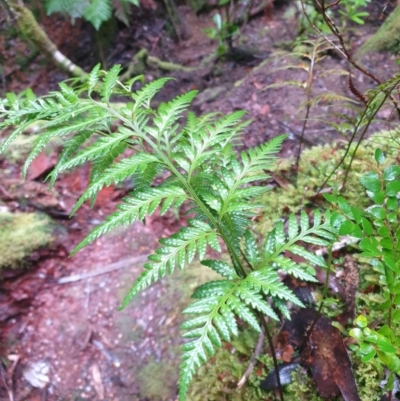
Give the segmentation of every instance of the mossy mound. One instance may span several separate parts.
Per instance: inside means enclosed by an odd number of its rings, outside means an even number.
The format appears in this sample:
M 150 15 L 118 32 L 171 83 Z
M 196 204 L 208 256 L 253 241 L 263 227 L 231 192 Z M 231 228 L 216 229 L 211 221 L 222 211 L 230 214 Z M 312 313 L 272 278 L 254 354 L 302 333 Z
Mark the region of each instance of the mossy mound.
M 291 177 L 294 160 L 280 160 L 276 165 L 274 173 L 286 179 L 289 184 L 285 187 L 277 187 L 254 201 L 264 205 L 261 217 L 254 228 L 258 233 L 266 234 L 280 218 L 291 212 L 296 212 L 314 202 L 320 207 L 329 206 L 322 196 L 314 197 L 316 193 L 341 160 L 345 153 L 345 145 L 336 143 L 322 146 L 316 146 L 303 151 L 300 161 L 297 179 Z M 374 156 L 375 149 L 380 148 L 387 155 L 387 164 L 395 163 L 400 145 L 400 129 L 390 131 L 384 131 L 376 133 L 362 143 L 358 148 L 349 173 L 347 181 L 342 194 L 351 204 L 364 208 L 369 202 L 364 189 L 360 184 L 359 180 L 368 171 L 373 171 L 376 167 Z M 332 191 L 341 186 L 351 156 L 354 152 L 356 146 L 352 146 L 351 150 L 340 167 L 324 186 L 325 190 Z
M 398 5 L 375 34 L 366 41 L 361 47 L 357 53 L 357 56 L 360 56 L 368 52 L 375 51 L 388 51 L 393 53 L 397 53 L 400 49 L 400 5 Z
M 39 248 L 50 245 L 53 241 L 54 224 L 50 218 L 43 214 L 33 213 L 16 213 L 0 212 L 0 269 L 6 267 L 17 268 L 25 266 L 25 259 L 30 256 L 33 251 Z

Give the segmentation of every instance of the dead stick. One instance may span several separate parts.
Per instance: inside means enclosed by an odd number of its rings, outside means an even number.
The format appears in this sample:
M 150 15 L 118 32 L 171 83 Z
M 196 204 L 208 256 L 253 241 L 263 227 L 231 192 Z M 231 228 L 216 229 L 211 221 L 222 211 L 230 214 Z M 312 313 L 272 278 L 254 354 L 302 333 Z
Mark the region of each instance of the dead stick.
M 249 365 L 246 370 L 242 377 L 238 383 L 236 388 L 242 388 L 245 383 L 254 369 L 257 359 L 260 354 L 261 353 L 265 338 L 265 331 L 264 326 L 261 326 L 261 331 L 259 335 L 256 347 L 252 356 L 250 360 Z
M 144 254 L 139 256 L 130 258 L 114 263 L 110 264 L 104 268 L 94 269 L 94 271 L 80 274 L 63 277 L 57 280 L 57 284 L 66 284 L 94 277 L 112 272 L 126 267 L 129 265 L 137 263 L 142 263 L 148 258 Z

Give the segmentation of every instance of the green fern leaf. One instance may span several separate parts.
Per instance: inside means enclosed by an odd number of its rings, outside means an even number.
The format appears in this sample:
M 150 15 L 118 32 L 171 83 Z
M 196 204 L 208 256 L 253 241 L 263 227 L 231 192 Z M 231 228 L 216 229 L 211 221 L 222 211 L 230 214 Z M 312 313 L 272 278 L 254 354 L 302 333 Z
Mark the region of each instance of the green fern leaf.
M 83 143 L 89 139 L 93 133 L 92 131 L 83 131 L 78 133 L 66 142 L 63 150 L 58 159 L 57 163 L 54 168 L 48 176 L 47 179 L 50 178 L 50 187 L 53 187 L 60 171 L 59 168 L 66 160 L 70 159 L 72 155 L 76 153 Z
M 158 109 L 156 116 L 154 119 L 154 123 L 158 129 L 157 130 L 157 136 L 159 140 L 166 134 L 166 141 L 169 142 L 170 136 L 175 130 L 171 129 L 172 125 L 175 125 L 183 110 L 187 109 L 191 102 L 198 92 L 199 91 L 191 91 L 177 97 L 171 101 L 167 103 L 162 103 Z M 175 142 L 178 138 L 174 138 Z
M 68 125 L 64 126 L 53 127 L 46 129 L 46 132 L 39 136 L 37 140 L 34 143 L 34 145 L 26 160 L 24 164 L 22 174 L 25 178 L 28 169 L 33 160 L 34 160 L 45 147 L 51 139 L 57 136 L 63 136 L 75 131 L 79 132 L 85 130 L 94 126 L 102 120 L 104 116 L 97 116 L 81 120 L 83 119 L 77 119 L 75 123 L 70 122 Z
M 209 267 L 216 272 L 224 277 L 225 277 L 230 280 L 237 277 L 235 270 L 227 263 L 222 261 L 212 260 L 202 260 L 201 263 L 202 264 L 208 267 Z
M 111 18 L 112 14 L 111 0 L 91 0 L 89 6 L 84 10 L 83 17 L 94 26 L 96 30 L 99 30 L 100 26 L 103 22 L 107 21 Z
M 74 214 L 76 211 L 87 199 L 95 197 L 100 190 L 105 186 L 109 186 L 113 183 L 116 185 L 122 182 L 136 171 L 138 167 L 147 165 L 150 163 L 158 162 L 158 158 L 150 154 L 142 153 L 138 153 L 128 158 L 124 159 L 103 171 L 89 186 L 76 203 L 70 214 Z M 172 203 L 174 198 L 170 198 Z M 163 213 L 167 212 L 164 208 Z
M 61 164 L 58 169 L 59 173 L 72 168 L 83 164 L 86 162 L 103 156 L 109 152 L 117 146 L 123 141 L 131 136 L 132 132 L 128 131 L 123 133 L 119 132 L 110 134 L 110 135 L 99 138 L 95 143 L 80 152 L 73 157 Z
M 258 320 L 253 313 L 250 308 L 243 304 L 243 302 L 239 299 L 235 297 L 230 297 L 227 301 L 227 305 L 234 311 L 236 315 L 244 321 L 248 323 L 255 331 L 260 332 L 261 330 Z
M 318 281 L 314 276 L 310 274 L 302 267 L 290 259 L 282 256 L 278 256 L 278 257 L 274 259 L 274 263 L 276 263 L 277 267 L 282 270 L 291 275 L 301 280 L 305 281 L 316 282 Z
M 104 78 L 104 79 L 101 90 L 102 101 L 108 103 L 109 103 L 110 97 L 116 84 L 118 80 L 119 73 L 121 72 L 121 66 L 119 65 L 114 65 L 111 70 L 107 72 Z
M 302 209 L 300 217 L 300 222 L 301 232 L 304 233 L 309 229 L 309 218 L 307 214 Z
M 261 260 L 256 241 L 255 240 L 251 234 L 250 231 L 246 230 L 245 235 L 245 253 L 247 260 L 252 264 L 253 268 L 257 266 Z
M 121 307 L 124 308 L 136 294 L 160 278 L 164 277 L 165 273 L 172 274 L 175 268 L 176 260 L 179 252 L 185 251 L 186 257 L 180 262 L 185 262 L 177 266 L 182 269 L 186 263 L 190 263 L 195 253 L 194 248 L 197 244 L 197 252 L 200 260 L 204 255 L 208 237 L 215 235 L 214 230 L 207 224 L 198 220 L 193 219 L 189 221 L 189 226 L 183 228 L 177 233 L 167 238 L 161 239 L 159 242 L 163 245 L 157 249 L 155 254 L 149 256 L 150 262 L 145 264 L 145 270 L 137 280 L 123 301 Z M 175 197 L 178 190 L 183 191 L 179 187 L 175 191 Z M 162 193 L 165 193 L 165 188 L 163 188 Z
M 120 225 L 125 225 L 132 224 L 136 219 L 143 220 L 146 214 L 152 214 L 154 211 L 162 201 L 162 200 L 170 197 L 177 198 L 186 198 L 186 194 L 181 188 L 175 187 L 165 187 L 161 189 L 157 188 L 149 188 L 148 190 L 135 192 L 131 193 L 131 196 L 123 199 L 124 203 L 118 205 L 117 207 L 118 211 L 108 216 L 104 222 L 98 226 L 81 242 L 75 247 L 71 254 L 74 254 L 85 246 L 114 228 Z
M 220 296 L 225 294 L 229 292 L 233 287 L 235 285 L 233 281 L 227 280 L 219 280 L 217 281 L 210 281 L 200 286 L 196 289 L 192 295 L 192 298 L 206 299 L 212 297 Z
M 263 296 L 259 292 L 248 287 L 242 284 L 237 290 L 236 294 L 241 298 L 243 302 L 250 306 L 254 309 L 259 311 L 265 315 L 279 322 L 279 318 L 268 303 L 265 301 Z
M 288 224 L 288 234 L 289 240 L 293 240 L 297 235 L 299 230 L 297 220 L 295 215 L 293 214 L 292 213 L 289 217 Z
M 326 266 L 325 260 L 320 256 L 316 255 L 313 253 L 306 250 L 302 247 L 297 245 L 292 245 L 287 248 L 289 251 L 304 258 L 313 264 L 321 267 L 325 268 Z
M 254 289 L 258 290 L 259 287 L 265 295 L 270 296 L 278 297 L 282 299 L 293 303 L 297 305 L 302 307 L 304 306 L 300 300 L 296 297 L 290 289 L 286 287 L 283 283 L 279 282 L 279 278 L 276 273 L 269 268 L 264 268 L 259 270 L 251 272 L 246 278 L 246 282 L 248 282 Z
M 135 102 L 132 110 L 134 113 L 138 111 L 138 109 L 142 107 L 146 108 L 150 108 L 150 102 L 153 96 L 164 86 L 166 82 L 172 79 L 170 78 L 162 78 L 151 82 L 146 85 L 138 91 L 132 94 L 132 97 Z
M 92 92 L 98 83 L 99 81 L 99 74 L 101 66 L 99 62 L 92 70 L 89 74 L 86 82 L 87 86 L 88 96 L 90 96 Z
M 88 7 L 90 3 L 89 0 L 45 0 L 45 7 L 48 16 L 55 12 L 64 13 L 68 14 L 72 20 L 82 17 L 86 8 Z

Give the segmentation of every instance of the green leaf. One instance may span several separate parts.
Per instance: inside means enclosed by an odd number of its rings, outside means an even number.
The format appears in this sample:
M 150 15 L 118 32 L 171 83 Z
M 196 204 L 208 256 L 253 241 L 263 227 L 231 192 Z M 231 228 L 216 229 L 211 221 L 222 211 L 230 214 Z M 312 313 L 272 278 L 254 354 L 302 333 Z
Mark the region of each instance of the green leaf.
M 304 281 L 317 282 L 318 280 L 312 275 L 307 272 L 305 268 L 299 265 L 292 260 L 288 258 L 282 256 L 278 256 L 278 257 L 274 259 L 274 263 L 276 263 L 277 267 L 292 276 Z
M 366 235 L 372 235 L 373 233 L 373 228 L 369 220 L 364 217 L 362 217 L 362 226 L 364 231 Z
M 396 196 L 392 196 L 394 197 L 388 197 L 386 203 L 386 207 L 390 210 L 394 210 L 394 211 L 398 210 L 399 206 L 399 202 Z
M 317 266 L 324 267 L 325 269 L 326 265 L 325 260 L 320 256 L 306 250 L 302 247 L 297 245 L 293 245 L 286 248 L 291 252 L 304 258 L 313 264 Z
M 385 219 L 386 217 L 386 211 L 384 207 L 378 205 L 374 205 L 366 209 L 367 212 L 375 218 L 381 220 Z
M 361 359 L 362 362 L 365 363 L 369 361 L 374 358 L 374 357 L 376 354 L 376 352 L 374 348 L 372 351 L 371 349 L 371 352 L 363 356 Z
M 363 186 L 369 191 L 373 192 L 377 192 L 381 190 L 381 183 L 379 177 L 380 176 L 376 173 L 370 172 L 361 178 L 360 181 L 361 185 Z
M 288 232 L 289 240 L 292 240 L 297 236 L 299 228 L 298 225 L 296 217 L 293 213 L 289 216 L 288 225 Z
M 339 229 L 339 235 L 343 236 L 352 234 L 354 231 L 355 227 L 354 223 L 349 220 L 345 220 L 341 225 Z
M 356 318 L 355 323 L 358 327 L 363 328 L 367 327 L 368 323 L 367 318 L 365 316 L 361 315 Z
M 392 181 L 396 179 L 400 174 L 400 166 L 390 166 L 386 168 L 383 173 L 383 177 L 385 181 Z
M 375 202 L 376 204 L 381 205 L 384 203 L 385 195 L 386 194 L 382 191 L 375 192 L 367 191 L 366 192 L 367 196 Z
M 375 150 L 374 156 L 375 160 L 377 163 L 382 164 L 385 162 L 385 156 L 381 149 L 380 150 L 379 148 Z
M 95 88 L 99 80 L 99 72 L 101 66 L 99 62 L 92 70 L 89 74 L 87 80 L 87 85 L 88 95 L 90 96 L 92 92 Z
M 387 184 L 386 187 L 386 195 L 389 197 L 395 197 L 400 191 L 400 180 L 395 180 L 397 181 L 392 181 Z

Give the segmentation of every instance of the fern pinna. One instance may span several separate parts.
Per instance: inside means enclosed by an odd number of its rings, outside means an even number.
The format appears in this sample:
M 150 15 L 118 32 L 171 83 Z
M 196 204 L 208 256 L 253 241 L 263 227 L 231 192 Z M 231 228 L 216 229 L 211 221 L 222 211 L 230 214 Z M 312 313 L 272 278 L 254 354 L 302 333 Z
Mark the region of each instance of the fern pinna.
M 266 237 L 261 247 L 249 230 L 250 218 L 260 206 L 249 201 L 254 197 L 270 189 L 263 183 L 268 176 L 263 170 L 270 168 L 284 138 L 280 136 L 262 145 L 237 154 L 233 144 L 247 122 L 240 122 L 244 112 L 240 111 L 221 117 L 215 113 L 197 117 L 189 111 L 184 122 L 182 117 L 197 92 L 191 91 L 153 109 L 150 104 L 152 98 L 169 79 L 159 79 L 144 86 L 134 93 L 130 89 L 139 77 L 122 84 L 118 79 L 121 67 L 115 66 L 108 72 L 102 72 L 98 65 L 90 74 L 87 82 L 61 83 L 60 90 L 37 99 L 30 91 L 21 99 L 9 93 L 0 106 L 1 128 L 14 127 L 13 131 L 0 147 L 1 152 L 32 123 L 38 122 L 38 136 L 23 168 L 24 175 L 32 161 L 54 137 L 65 137 L 64 147 L 54 168 L 48 177 L 52 186 L 60 173 L 88 162 L 92 165 L 89 185 L 75 205 L 72 214 L 87 200 L 94 202 L 98 193 L 104 186 L 120 183 L 130 177 L 134 177 L 135 188 L 103 223 L 98 226 L 74 249 L 73 253 L 118 226 L 130 224 L 137 220 L 142 221 L 158 209 L 162 215 L 172 206 L 179 208 L 183 203 L 190 204 L 193 218 L 188 220 L 188 225 L 169 237 L 159 240 L 160 246 L 148 259 L 143 272 L 133 285 L 123 302 L 122 307 L 126 306 L 135 295 L 176 268 L 182 269 L 197 256 L 203 264 L 221 275 L 221 280 L 209 282 L 198 288 L 193 295 L 195 302 L 183 312 L 194 316 L 181 326 L 188 340 L 182 348 L 183 352 L 179 383 L 179 399 L 184 400 L 196 369 L 214 353 L 214 349 L 238 334 L 237 316 L 259 332 L 262 314 L 278 321 L 278 312 L 289 319 L 287 301 L 302 306 L 300 301 L 280 280 L 279 272 L 283 271 L 304 280 L 316 280 L 306 269 L 283 255 L 286 250 L 301 256 L 312 265 L 325 266 L 324 259 L 307 251 L 299 242 L 326 245 L 336 237 L 329 224 L 329 214 L 322 219 L 319 212 L 315 212 L 311 228 L 308 216 L 303 212 L 298 220 L 293 214 L 288 220 L 286 231 L 281 221 Z M 230 256 L 230 263 L 220 260 L 204 260 L 208 246 L 220 253 L 223 242 Z M 123 108 L 117 109 L 110 101 L 111 95 L 132 99 Z M 155 176 L 168 177 L 156 185 Z M 129 147 L 131 156 L 121 157 Z

